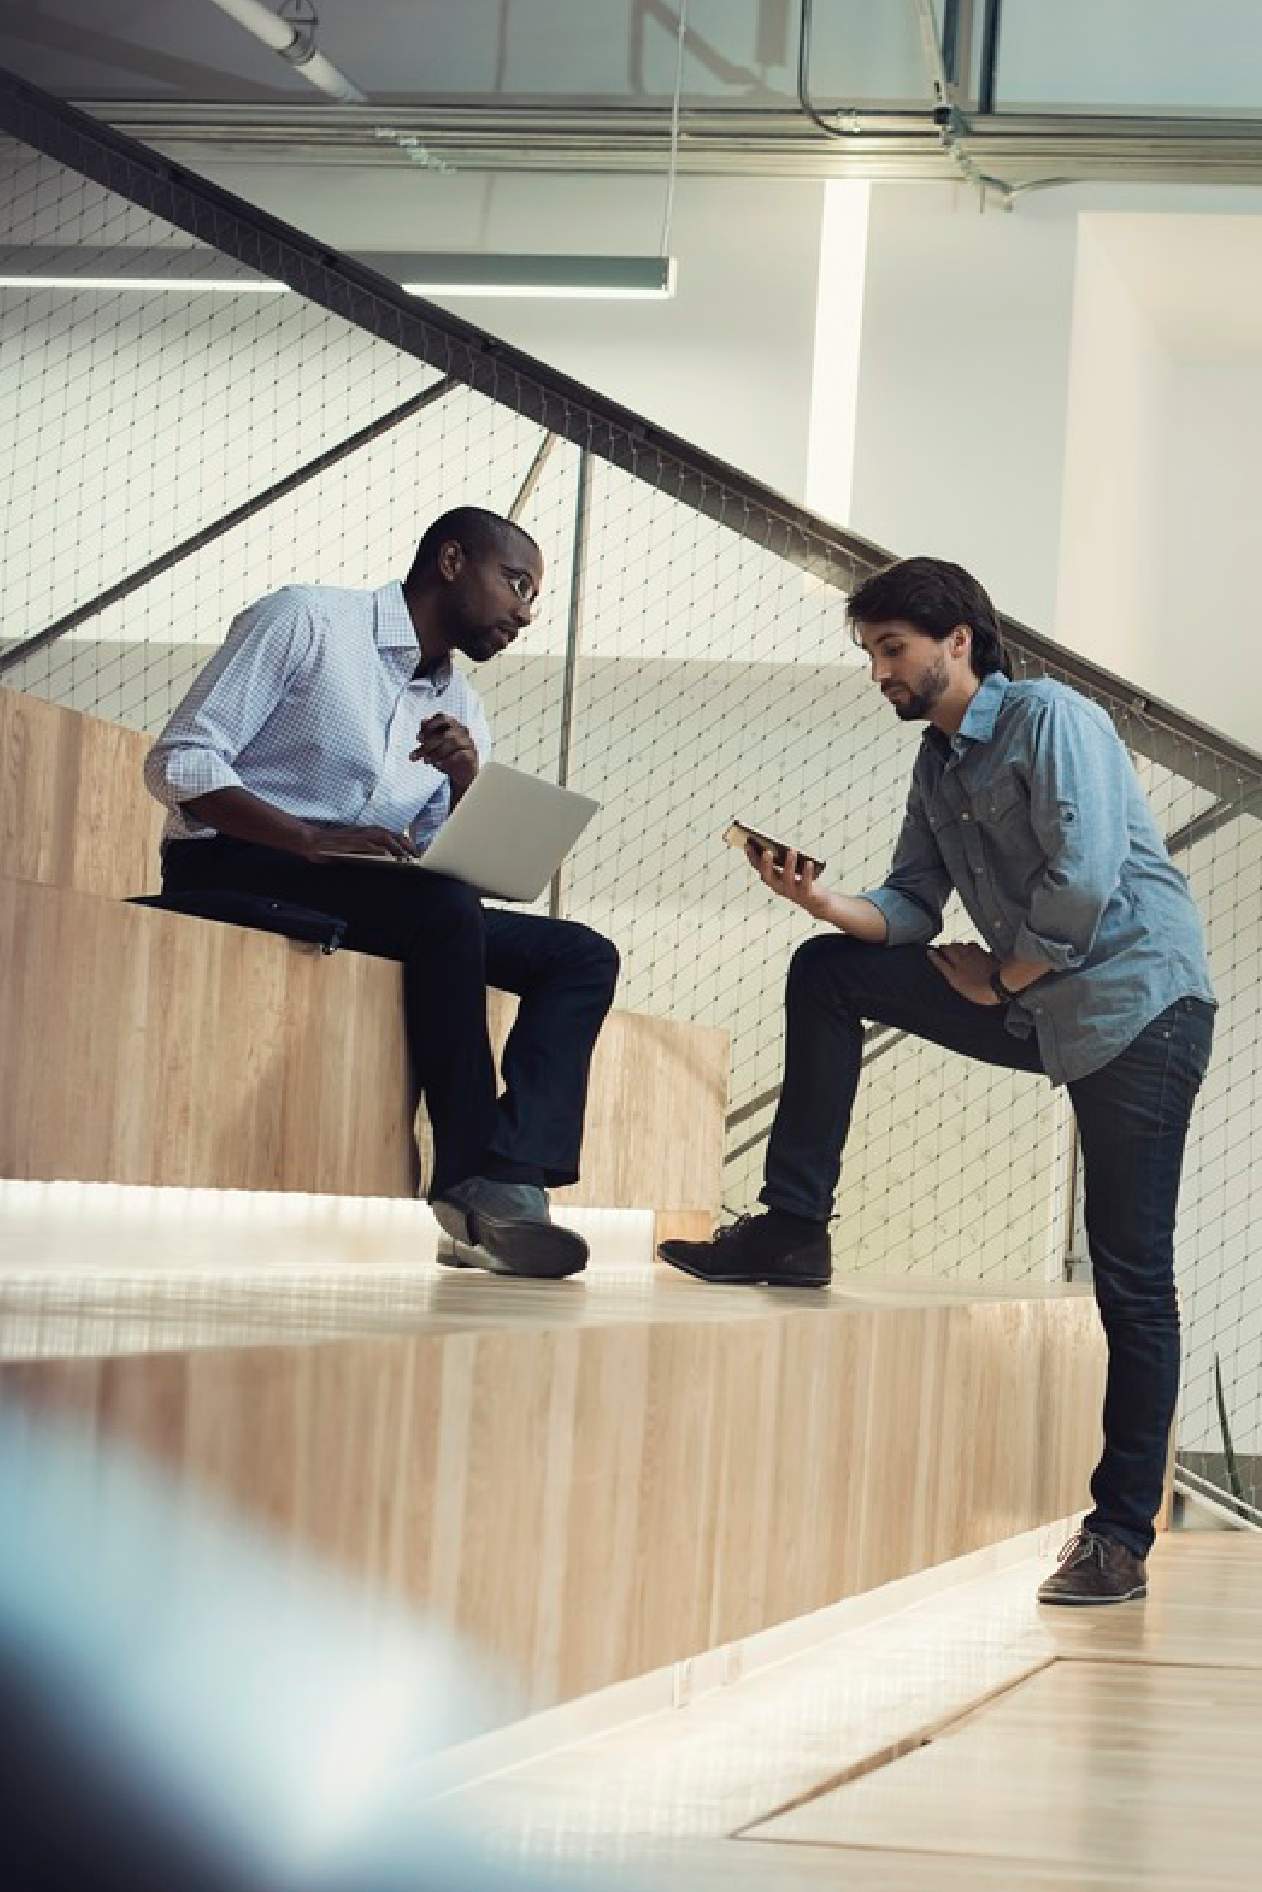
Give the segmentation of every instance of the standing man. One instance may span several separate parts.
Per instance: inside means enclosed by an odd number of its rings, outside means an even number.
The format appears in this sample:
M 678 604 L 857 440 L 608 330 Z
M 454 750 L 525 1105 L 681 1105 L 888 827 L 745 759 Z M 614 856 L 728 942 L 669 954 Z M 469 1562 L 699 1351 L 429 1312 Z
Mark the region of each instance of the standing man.
M 753 861 L 766 887 L 837 931 L 811 937 L 795 951 L 788 974 L 785 1078 L 767 1153 L 762 1215 L 744 1216 L 706 1243 L 664 1242 L 662 1258 L 704 1281 L 826 1287 L 831 1276 L 828 1222 L 860 1073 L 863 1021 L 879 1022 L 990 1063 L 1044 1074 L 1068 1087 L 1081 1141 L 1095 1291 L 1109 1347 L 1103 1454 L 1090 1483 L 1095 1506 L 1038 1596 L 1046 1603 L 1101 1604 L 1143 1596 L 1179 1380 L 1179 1325 L 1172 1256 L 1175 1213 L 1188 1120 L 1211 1055 L 1214 1005 L 1199 914 L 1163 843 L 1123 745 L 1105 713 L 1070 688 L 1047 680 L 1009 681 L 996 612 L 982 585 L 956 564 L 920 556 L 894 565 L 865 582 L 849 599 L 848 616 L 877 684 L 901 721 L 926 721 L 892 869 L 883 886 L 859 897 L 829 892 L 791 853 L 780 871 L 765 853 Z M 986 943 L 930 947 L 953 889 Z
M 472 889 L 447 877 L 347 864 L 340 853 L 418 857 L 474 780 L 491 744 L 480 699 L 451 659 L 457 650 L 478 665 L 506 650 L 529 623 L 542 581 L 542 554 L 523 528 L 482 508 L 463 507 L 440 516 L 424 533 L 407 579 L 370 591 L 289 585 L 240 614 L 146 759 L 146 785 L 170 811 L 162 843 L 164 892 L 228 889 L 260 894 L 344 916 L 349 948 L 403 961 L 407 1039 L 414 1076 L 426 1103 L 435 1146 L 430 1201 L 447 1238 L 439 1257 L 454 1265 L 553 1279 L 582 1269 L 588 1252 L 580 1236 L 551 1224 L 545 1189 L 577 1181 L 589 1063 L 613 995 L 619 962 L 611 943 L 580 924 L 484 907 Z M 520 994 L 521 1006 L 503 1054 L 503 1095 L 499 1095 L 486 1018 L 487 984 Z

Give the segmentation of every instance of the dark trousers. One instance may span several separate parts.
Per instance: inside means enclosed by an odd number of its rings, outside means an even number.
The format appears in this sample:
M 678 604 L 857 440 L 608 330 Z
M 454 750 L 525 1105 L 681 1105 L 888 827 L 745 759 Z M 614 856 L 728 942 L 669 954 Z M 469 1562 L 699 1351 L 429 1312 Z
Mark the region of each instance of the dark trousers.
M 1079 1130 L 1084 1168 L 1087 1230 L 1097 1301 L 1108 1344 L 1108 1371 L 1103 1417 L 1104 1449 L 1090 1485 L 1095 1508 L 1085 1522 L 1144 1556 L 1153 1542 L 1152 1520 L 1159 1507 L 1179 1376 L 1179 1320 L 1174 1275 L 1173 1235 L 1183 1153 L 1192 1106 L 1210 1059 L 1214 1011 L 1204 1000 L 1179 999 L 1106 1066 L 1068 1086 Z M 979 1006 L 952 991 L 922 947 L 875 947 L 834 934 L 811 938 L 795 952 L 788 977 L 785 1079 L 767 1153 L 763 1201 L 772 1207 L 821 1220 L 830 1216 L 860 1074 L 864 1020 L 890 1026 L 988 1063 L 1033 1072 L 1043 1071 L 1036 1039 L 1016 1039 L 1004 1029 L 1004 1008 Z M 915 1189 L 915 1167 L 909 1162 L 907 1187 Z
M 433 1196 L 479 1171 L 488 1154 L 541 1171 L 549 1187 L 577 1181 L 589 1066 L 596 1038 L 613 999 L 619 959 L 611 943 L 583 924 L 485 907 L 474 892 L 455 880 L 402 867 L 308 863 L 293 855 L 220 836 L 168 845 L 163 860 L 163 890 L 229 889 L 262 894 L 343 917 L 349 924 L 344 943 L 349 949 L 400 961 L 404 969 L 405 1021 L 414 1080 L 425 1100 L 434 1142 Z M 488 984 L 520 995 L 520 1008 L 502 1056 L 503 1094 L 499 1092 L 485 1015 Z

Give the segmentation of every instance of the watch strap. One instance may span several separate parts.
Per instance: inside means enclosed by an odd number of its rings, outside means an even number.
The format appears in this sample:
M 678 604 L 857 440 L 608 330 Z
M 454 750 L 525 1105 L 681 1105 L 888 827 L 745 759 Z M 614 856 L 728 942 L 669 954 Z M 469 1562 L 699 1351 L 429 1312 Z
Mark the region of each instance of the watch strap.
M 1008 1003 L 1014 1001 L 1018 995 L 1005 986 L 1003 982 L 1001 969 L 997 965 L 990 974 L 989 984 L 992 991 L 1000 1003 Z

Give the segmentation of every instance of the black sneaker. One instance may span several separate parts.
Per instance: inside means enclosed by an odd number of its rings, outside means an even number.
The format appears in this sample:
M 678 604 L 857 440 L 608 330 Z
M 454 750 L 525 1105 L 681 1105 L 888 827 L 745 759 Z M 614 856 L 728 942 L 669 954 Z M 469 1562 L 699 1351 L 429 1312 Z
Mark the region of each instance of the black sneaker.
M 1039 1603 L 1084 1606 L 1115 1604 L 1142 1598 L 1147 1594 L 1145 1561 L 1115 1539 L 1083 1528 L 1061 1551 L 1059 1568 L 1039 1586 L 1037 1595 Z
M 720 1284 L 826 1288 L 831 1282 L 831 1250 L 826 1226 L 772 1212 L 742 1215 L 732 1225 L 719 1229 L 709 1241 L 665 1240 L 657 1250 L 662 1260 L 699 1280 Z

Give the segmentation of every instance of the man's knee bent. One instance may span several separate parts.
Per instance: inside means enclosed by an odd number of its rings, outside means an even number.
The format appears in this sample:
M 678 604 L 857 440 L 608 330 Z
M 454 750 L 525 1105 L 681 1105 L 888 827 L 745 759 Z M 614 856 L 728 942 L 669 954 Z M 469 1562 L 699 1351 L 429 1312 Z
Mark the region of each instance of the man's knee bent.
M 611 997 L 616 985 L 620 970 L 620 956 L 613 942 L 592 928 L 580 922 L 558 920 L 555 924 L 561 929 L 562 958 L 566 966 L 576 975 L 581 975 L 586 983 L 606 987 Z
M 826 988 L 833 1000 L 844 999 L 847 982 L 847 969 L 861 957 L 883 949 L 838 933 L 813 936 L 800 944 L 792 953 L 787 976 L 787 994 L 790 999 L 810 995 Z

